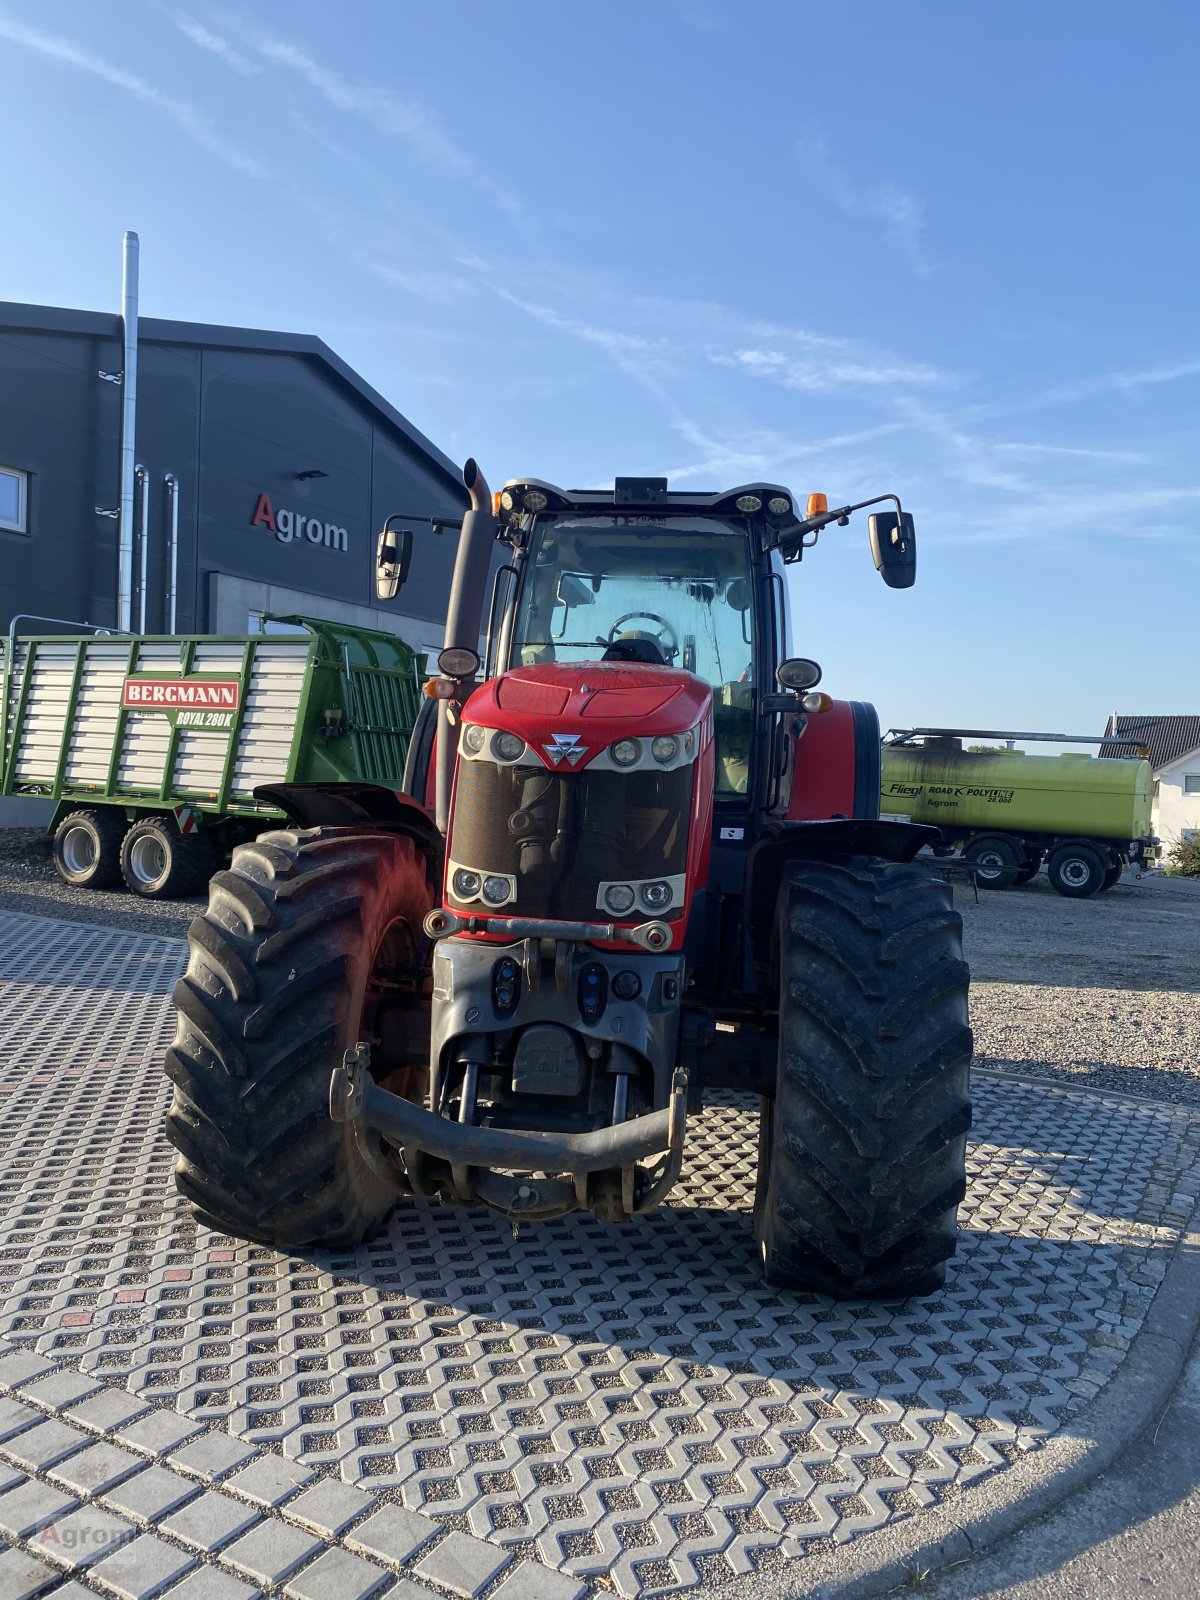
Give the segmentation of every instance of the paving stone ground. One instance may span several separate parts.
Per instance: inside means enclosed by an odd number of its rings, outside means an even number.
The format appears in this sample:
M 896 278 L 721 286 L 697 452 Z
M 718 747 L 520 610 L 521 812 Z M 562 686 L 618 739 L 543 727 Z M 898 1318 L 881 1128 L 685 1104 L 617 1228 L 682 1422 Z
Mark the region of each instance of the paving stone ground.
M 745 1103 L 716 1104 L 693 1124 L 684 1185 L 660 1214 L 619 1229 L 580 1215 L 520 1232 L 489 1213 L 404 1204 L 377 1240 L 353 1252 L 284 1256 L 200 1229 L 172 1188 L 161 1061 L 172 1027 L 167 996 L 184 957 L 177 942 L 0 912 L 0 1535 L 14 1543 L 0 1595 L 63 1591 L 67 1573 L 98 1592 L 205 1600 L 254 1592 L 566 1600 L 592 1587 L 631 1597 L 667 1593 L 791 1563 L 958 1495 L 1063 1432 L 1122 1367 L 1200 1189 L 1200 1119 L 1185 1108 L 981 1077 L 961 1246 L 944 1296 L 897 1306 L 848 1305 L 762 1287 L 750 1232 L 756 1113 Z

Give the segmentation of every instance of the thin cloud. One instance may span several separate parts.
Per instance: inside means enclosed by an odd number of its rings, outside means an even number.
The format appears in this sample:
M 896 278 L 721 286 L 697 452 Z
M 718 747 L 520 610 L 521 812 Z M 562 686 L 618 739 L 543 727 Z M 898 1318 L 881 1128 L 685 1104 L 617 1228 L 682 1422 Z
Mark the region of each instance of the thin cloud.
M 191 42 L 215 55 L 240 75 L 248 77 L 258 75 L 262 68 L 240 53 L 222 36 L 214 32 L 186 13 L 171 12 L 171 19 L 175 25 Z
M 731 351 L 707 350 L 707 359 L 714 364 L 737 369 L 750 376 L 770 379 L 785 388 L 813 393 L 827 392 L 837 388 L 936 384 L 944 381 L 941 375 L 928 366 L 882 361 L 871 363 L 840 358 L 819 360 L 799 358 L 779 350 L 750 348 Z
M 891 183 L 861 184 L 833 157 L 825 140 L 816 138 L 801 140 L 797 154 L 804 168 L 811 173 L 843 214 L 854 219 L 882 223 L 887 242 L 906 259 L 913 272 L 922 277 L 929 277 L 935 269 L 924 242 L 926 223 L 923 204 L 911 191 Z
M 189 102 L 161 91 L 137 75 L 105 59 L 92 48 L 63 37 L 31 28 L 0 12 L 0 37 L 36 54 L 97 78 L 152 110 L 171 123 L 189 139 L 228 166 L 247 177 L 265 179 L 271 176 L 271 170 L 254 157 L 225 140 L 211 121 Z
M 334 110 L 363 119 L 380 134 L 405 140 L 429 166 L 463 179 L 486 194 L 496 208 L 514 218 L 523 214 L 524 206 L 515 194 L 495 182 L 472 155 L 460 147 L 444 132 L 435 113 L 410 96 L 402 99 L 399 92 L 347 78 L 322 63 L 301 46 L 227 16 L 224 23 L 264 60 L 299 76 Z

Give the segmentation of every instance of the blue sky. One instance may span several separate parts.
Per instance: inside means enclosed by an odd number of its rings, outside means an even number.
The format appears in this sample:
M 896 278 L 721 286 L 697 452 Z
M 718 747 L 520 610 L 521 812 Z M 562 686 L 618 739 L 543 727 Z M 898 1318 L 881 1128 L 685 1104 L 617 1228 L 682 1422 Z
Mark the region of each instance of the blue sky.
M 588 487 L 623 473 L 667 473 L 676 487 L 719 488 L 762 477 L 841 502 L 895 490 L 917 517 L 921 554 L 917 589 L 888 592 L 870 566 L 863 518 L 825 534 L 793 581 L 797 649 L 823 661 L 831 693 L 874 700 L 889 722 L 1099 731 L 1108 712 L 1200 711 L 1196 615 L 1200 589 L 1200 329 L 1197 312 L 1200 11 L 1188 3 L 777 3 L 659 0 L 565 3 L 261 3 L 244 7 L 75 0 L 0 0 L 0 141 L 7 154 L 0 238 L 0 298 L 116 310 L 123 228 L 142 236 L 142 314 L 316 332 L 455 458 L 475 453 L 493 484 L 518 473 Z

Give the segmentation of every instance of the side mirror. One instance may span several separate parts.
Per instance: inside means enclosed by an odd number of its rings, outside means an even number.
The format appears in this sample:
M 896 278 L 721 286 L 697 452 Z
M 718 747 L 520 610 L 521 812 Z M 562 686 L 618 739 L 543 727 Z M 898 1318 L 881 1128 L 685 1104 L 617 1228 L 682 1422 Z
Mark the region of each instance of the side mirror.
M 869 535 L 874 565 L 890 588 L 905 588 L 913 585 L 916 573 L 916 552 L 914 519 L 910 513 L 904 512 L 899 518 L 895 512 L 873 513 L 868 519 Z
M 375 582 L 376 595 L 381 600 L 392 600 L 408 578 L 411 563 L 414 535 L 411 528 L 396 529 L 391 526 L 392 518 L 385 522 L 377 543 Z

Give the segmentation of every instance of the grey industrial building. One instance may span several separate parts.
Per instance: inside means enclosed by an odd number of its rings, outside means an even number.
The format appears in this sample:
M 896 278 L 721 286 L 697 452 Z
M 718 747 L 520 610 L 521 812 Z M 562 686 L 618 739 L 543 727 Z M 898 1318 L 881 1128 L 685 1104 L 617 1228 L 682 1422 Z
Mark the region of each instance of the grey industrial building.
M 457 467 L 321 341 L 315 337 L 151 319 L 138 319 L 136 409 L 131 626 L 139 632 L 256 632 L 265 613 L 306 613 L 398 633 L 418 649 L 440 648 L 456 540 L 454 534 L 417 529 L 410 580 L 390 604 L 375 599 L 373 574 L 376 535 L 389 513 L 459 516 L 465 500 Z M 0 302 L 0 631 L 19 613 L 113 627 L 119 624 L 118 525 L 122 486 L 123 322 L 118 315 Z M 21 633 L 59 631 L 21 620 Z M 142 585 L 141 529 L 145 529 L 145 581 Z

